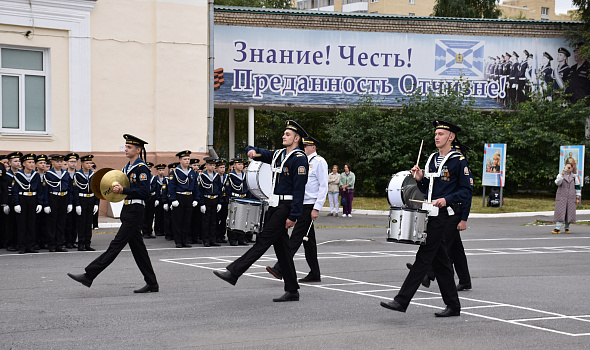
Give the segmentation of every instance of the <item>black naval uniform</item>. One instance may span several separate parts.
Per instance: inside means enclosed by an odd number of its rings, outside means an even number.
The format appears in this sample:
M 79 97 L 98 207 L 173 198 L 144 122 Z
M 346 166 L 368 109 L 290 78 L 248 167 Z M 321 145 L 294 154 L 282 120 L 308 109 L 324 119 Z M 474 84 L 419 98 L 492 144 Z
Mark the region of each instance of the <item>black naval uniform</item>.
M 65 243 L 66 219 L 68 208 L 72 212 L 73 200 L 72 181 L 67 171 L 62 171 L 60 176 L 57 174 L 56 170 L 53 168 L 46 172 L 45 177 L 48 204 L 51 210 L 47 220 L 48 226 L 48 247 L 50 251 L 62 251 Z
M 220 197 L 222 193 L 222 187 L 221 178 L 217 172 L 214 172 L 211 176 L 207 171 L 203 171 L 199 176 L 198 186 L 199 184 L 199 205 L 202 211 L 203 206 L 205 210 L 202 216 L 202 238 L 204 246 L 217 246 L 217 207 L 220 203 Z
M 191 216 L 193 208 L 193 202 L 198 201 L 199 195 L 198 193 L 199 189 L 197 185 L 197 176 L 193 169 L 189 167 L 186 174 L 181 168 L 180 165 L 172 170 L 168 178 L 168 199 L 170 203 L 171 217 L 173 222 L 174 238 L 177 247 L 188 247 L 189 244 Z M 177 200 L 178 206 L 173 208 L 172 204 Z
M 21 168 L 14 176 L 14 184 L 12 188 L 12 193 L 13 207 L 21 206 L 20 213 L 16 213 L 16 217 L 18 228 L 18 248 L 20 253 L 29 252 L 38 252 L 34 249 L 35 241 L 36 218 L 39 211 L 39 206 L 44 207 L 46 203 L 44 196 L 44 190 L 40 174 L 33 170 L 29 180 Z
M 105 269 L 112 263 L 124 247 L 128 244 L 138 267 L 143 275 L 145 281 L 148 286 L 157 286 L 157 280 L 145 245 L 140 230 L 145 209 L 144 205 L 150 194 L 149 173 L 149 169 L 140 157 L 133 164 L 127 163 L 123 169 L 130 182 L 130 188 L 124 188 L 122 193 L 127 195 L 120 215 L 121 225 L 115 237 L 111 242 L 106 251 L 88 265 L 85 270 L 87 279 L 93 280 Z
M 72 211 L 66 214 L 66 219 L 65 238 L 66 248 L 74 248 L 78 245 L 76 244 L 78 233 L 77 223 L 78 221 L 78 216 L 75 210 Z M 69 170 L 66 170 L 67 175 L 70 176 L 71 184 L 71 189 L 73 198 L 73 202 L 75 205 L 76 201 L 74 190 L 74 177 L 76 172 L 69 172 Z
M 432 195 L 432 201 L 444 197 L 448 206 L 438 209 L 438 216 L 429 216 L 427 227 L 428 234 L 426 244 L 419 247 L 415 261 L 398 294 L 393 300 L 398 303 L 405 309 L 409 304 L 428 270 L 432 265 L 444 302 L 448 308 L 455 311 L 460 310 L 460 304 L 455 284 L 453 271 L 446 248 L 445 237 L 452 235 L 461 219 L 461 203 L 465 203 L 472 194 L 472 189 L 467 161 L 459 152 L 451 150 L 452 155 L 448 158 L 442 169 L 440 177 L 435 177 Z M 430 180 L 425 176 L 418 183 L 418 189 L 427 194 Z M 426 167 L 430 173 L 437 173 L 436 161 L 437 154 L 433 155 Z
M 258 234 L 255 244 L 243 255 L 228 266 L 227 269 L 236 280 L 273 245 L 285 283 L 284 290 L 295 294 L 300 287 L 297 281 L 295 267 L 291 256 L 288 231 L 285 227 L 286 220 L 296 221 L 302 214 L 303 203 L 309 168 L 307 157 L 301 149 L 297 148 L 287 155 L 285 148 L 273 152 L 260 148 L 248 146 L 246 152 L 253 150 L 262 155 L 258 160 L 271 164 L 271 168 L 278 168 L 280 172 L 273 174 L 275 181 L 274 194 L 279 196 L 279 202 L 277 206 L 269 208 L 265 218 L 265 222 L 262 232 Z M 282 163 L 287 156 L 286 162 Z
M 156 182 L 158 183 L 157 198 L 158 202 L 159 200 L 158 206 L 155 207 L 154 220 L 154 230 L 156 236 L 165 236 L 165 222 L 164 217 L 165 213 L 164 208 L 164 204 L 168 202 L 165 199 L 165 195 L 168 195 L 165 192 L 166 181 L 166 177 L 161 179 L 156 175 Z
M 6 230 L 5 223 L 5 217 L 4 208 L 9 208 L 8 203 L 8 196 L 7 191 L 8 191 L 6 171 L 4 165 L 0 161 L 0 209 L 1 207 L 0 216 L 0 249 L 5 247 L 6 238 L 5 234 Z
M 6 187 L 6 201 L 8 208 L 8 214 L 6 214 L 4 223 L 5 225 L 5 245 L 8 251 L 17 251 L 18 231 L 18 227 L 16 214 L 14 210 L 13 198 L 13 194 L 12 189 L 15 184 L 14 177 L 14 172 L 10 168 L 6 173 Z
M 142 227 L 142 231 L 144 238 L 156 238 L 153 234 L 153 230 L 155 211 L 156 210 L 155 203 L 159 198 L 159 187 L 158 183 L 157 176 L 153 176 L 150 172 L 149 176 L 150 190 L 150 194 L 149 198 L 146 202 L 144 221 Z
M 571 68 L 568 79 L 569 84 L 565 92 L 572 95 L 571 98 L 572 102 L 575 103 L 579 100 L 590 95 L 590 82 L 589 78 L 590 68 L 590 62 L 587 60 L 585 60 L 582 65 L 574 64 Z
M 221 206 L 219 213 L 218 211 L 216 216 L 217 226 L 217 237 L 216 239 L 217 243 L 223 243 L 227 242 L 225 238 L 227 227 L 228 208 L 229 202 L 229 197 L 227 193 L 228 181 L 228 174 L 224 173 L 223 175 L 220 175 L 220 180 L 222 187 L 219 199 L 219 203 Z
M 236 198 L 243 199 L 247 198 L 248 194 L 248 188 L 246 180 L 246 173 L 237 174 L 234 170 L 228 175 L 226 190 L 227 196 L 231 198 Z M 245 233 L 240 231 L 234 230 L 228 230 L 228 239 L 231 245 L 241 244 L 242 245 L 247 245 Z
M 76 207 L 81 207 L 81 213 L 77 218 L 78 244 L 78 250 L 92 250 L 91 246 L 92 232 L 92 227 L 94 206 L 98 206 L 100 201 L 98 197 L 96 197 L 92 191 L 90 184 L 94 172 L 90 169 L 88 175 L 81 169 L 75 173 L 73 186 L 74 188 L 73 200 Z

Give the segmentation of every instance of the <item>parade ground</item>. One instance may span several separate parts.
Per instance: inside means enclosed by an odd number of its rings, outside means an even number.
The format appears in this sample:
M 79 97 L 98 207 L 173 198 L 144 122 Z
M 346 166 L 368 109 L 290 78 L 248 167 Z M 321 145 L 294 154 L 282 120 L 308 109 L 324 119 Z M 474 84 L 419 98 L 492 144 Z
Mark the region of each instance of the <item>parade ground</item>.
M 113 263 L 87 288 L 67 277 L 67 273 L 82 273 L 85 266 L 106 249 L 117 228 L 105 228 L 95 231 L 92 244 L 97 252 L 81 252 L 25 254 L 0 253 L 0 349 L 458 349 L 586 349 L 590 338 L 590 226 L 585 224 L 572 225 L 570 234 L 550 234 L 553 227 L 529 223 L 552 220 L 551 216 L 472 218 L 462 235 L 472 277 L 472 290 L 459 292 L 462 308 L 460 317 L 436 318 L 433 313 L 444 309 L 436 281 L 428 288 L 420 287 L 405 314 L 383 308 L 378 304 L 395 296 L 408 272 L 405 264 L 412 261 L 418 246 L 386 242 L 387 216 L 356 215 L 352 218 L 325 217 L 323 212 L 317 223 L 319 259 L 322 275 L 321 283 L 301 284 L 299 302 L 274 303 L 272 299 L 283 295 L 283 283 L 267 273 L 264 267 L 277 261 L 272 248 L 233 286 L 217 278 L 211 271 L 223 268 L 246 251 L 248 247 L 176 248 L 162 237 L 145 241 L 161 287 L 159 293 L 134 294 L 133 290 L 145 284 L 129 250 L 125 249 Z M 308 273 L 302 248 L 294 260 L 300 279 Z M 577 220 L 590 220 L 590 215 L 582 214 Z

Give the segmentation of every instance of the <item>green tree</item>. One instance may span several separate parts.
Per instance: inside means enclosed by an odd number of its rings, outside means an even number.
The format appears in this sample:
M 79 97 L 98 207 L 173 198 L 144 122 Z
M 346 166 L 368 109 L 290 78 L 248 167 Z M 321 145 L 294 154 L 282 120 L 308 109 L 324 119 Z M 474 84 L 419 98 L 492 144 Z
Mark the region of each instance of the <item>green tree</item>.
M 233 6 L 252 7 L 258 7 L 275 8 L 288 9 L 292 8 L 291 2 L 288 0 L 215 0 L 215 5 Z
M 590 0 L 572 0 L 572 4 L 578 7 L 578 9 L 574 15 L 573 18 L 577 20 L 582 21 L 582 25 L 576 28 L 570 33 L 572 37 L 571 37 L 570 41 L 573 45 L 579 42 L 584 42 L 584 43 L 578 53 L 582 58 L 590 59 Z
M 437 0 L 433 10 L 433 16 L 442 17 L 474 18 L 499 18 L 501 15 L 501 10 L 497 9 L 497 0 Z

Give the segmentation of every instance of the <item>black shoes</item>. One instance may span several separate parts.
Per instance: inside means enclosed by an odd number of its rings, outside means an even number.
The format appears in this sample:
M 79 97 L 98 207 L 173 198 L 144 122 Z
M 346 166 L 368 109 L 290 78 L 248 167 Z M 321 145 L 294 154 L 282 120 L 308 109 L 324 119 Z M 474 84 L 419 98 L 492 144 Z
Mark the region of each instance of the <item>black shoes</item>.
M 63 248 L 64 247 L 57 247 L 54 249 L 49 249 L 50 252 L 68 252 L 68 250 Z
M 268 272 L 276 278 L 280 280 L 282 280 L 283 277 L 281 272 L 277 269 L 273 268 L 275 267 L 266 266 L 266 268 L 267 272 Z
M 303 283 L 317 283 L 321 282 L 321 278 L 320 277 L 316 277 L 308 275 L 307 276 L 298 280 L 298 282 Z
M 175 247 L 178 248 L 182 248 L 183 247 L 182 244 L 176 244 Z
M 395 300 L 391 300 L 390 302 L 381 302 L 380 305 L 385 308 L 396 311 L 403 312 L 405 313 L 407 308 L 407 306 L 404 306 Z
M 471 290 L 472 288 L 472 287 L 471 283 L 463 284 L 458 283 L 456 287 L 457 291 Z
M 134 293 L 144 293 L 159 292 L 159 284 L 151 285 L 146 284 L 145 286 L 139 289 L 135 290 L 134 289 Z
M 182 244 L 182 247 L 188 248 L 192 248 L 192 245 L 188 244 Z
M 90 247 L 89 245 L 85 247 L 85 250 L 88 251 L 95 251 L 96 249 L 91 247 L 91 245 Z
M 213 272 L 216 276 L 229 283 L 232 285 L 235 285 L 237 281 L 238 277 L 237 279 L 229 270 L 225 270 L 224 272 L 217 271 L 213 271 Z
M 250 244 L 245 240 L 240 240 L 239 242 L 238 240 L 238 245 L 243 246 L 247 246 Z
M 93 280 L 88 277 L 87 277 L 85 273 L 83 274 L 76 275 L 68 273 L 67 275 L 74 280 L 80 283 L 89 288 L 90 288 L 91 284 L 92 284 Z
M 76 249 L 79 251 L 85 251 L 86 250 L 85 247 L 81 246 L 80 246 Z
M 211 242 L 210 245 L 214 247 L 218 247 L 221 246 L 221 245 L 215 242 Z
M 299 295 L 298 291 L 292 292 L 286 291 L 281 297 L 273 299 L 273 302 L 280 302 L 295 301 L 299 301 Z
M 448 306 L 443 310 L 443 311 L 435 313 L 435 316 L 438 317 L 447 317 L 460 316 L 460 309 L 454 309 Z
M 236 241 L 231 241 L 229 242 L 230 246 L 238 246 L 238 242 Z

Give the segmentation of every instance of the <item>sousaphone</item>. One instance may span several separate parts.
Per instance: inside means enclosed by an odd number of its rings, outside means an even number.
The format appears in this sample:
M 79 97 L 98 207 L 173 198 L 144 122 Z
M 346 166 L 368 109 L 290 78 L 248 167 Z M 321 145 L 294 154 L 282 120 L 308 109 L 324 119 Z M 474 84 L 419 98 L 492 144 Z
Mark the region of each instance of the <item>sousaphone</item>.
M 92 192 L 99 198 L 111 202 L 119 202 L 125 199 L 128 195 L 115 193 L 112 191 L 114 185 L 118 184 L 125 188 L 130 188 L 130 183 L 128 177 L 122 171 L 109 168 L 104 168 L 99 170 L 92 176 L 91 185 Z

